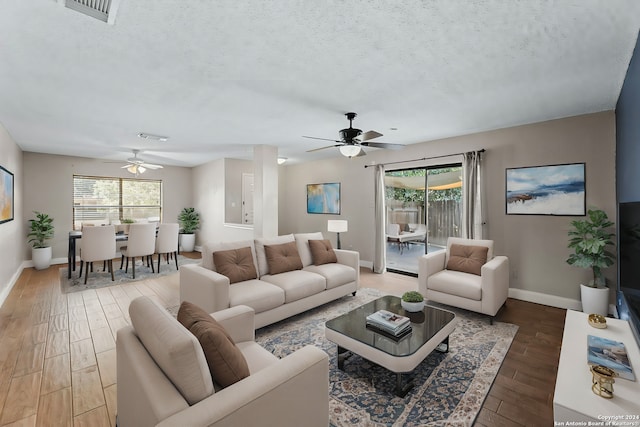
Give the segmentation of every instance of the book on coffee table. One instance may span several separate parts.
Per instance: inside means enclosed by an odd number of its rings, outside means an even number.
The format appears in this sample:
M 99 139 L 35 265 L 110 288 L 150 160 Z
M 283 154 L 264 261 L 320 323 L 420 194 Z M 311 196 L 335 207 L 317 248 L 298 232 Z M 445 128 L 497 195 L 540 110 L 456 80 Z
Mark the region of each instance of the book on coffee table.
M 371 314 L 366 317 L 366 324 L 377 328 L 394 335 L 405 334 L 407 329 L 411 330 L 410 320 L 408 317 L 396 314 L 386 310 L 380 310 Z
M 619 377 L 633 381 L 635 381 L 635 378 L 624 343 L 592 335 L 588 335 L 588 363 L 591 365 L 602 365 L 611 369 L 617 373 Z
M 409 323 L 406 328 L 400 331 L 396 334 L 391 333 L 384 330 L 376 326 L 371 324 L 366 324 L 366 328 L 378 334 L 395 341 L 398 341 L 405 337 L 409 336 L 412 332 L 412 328 Z

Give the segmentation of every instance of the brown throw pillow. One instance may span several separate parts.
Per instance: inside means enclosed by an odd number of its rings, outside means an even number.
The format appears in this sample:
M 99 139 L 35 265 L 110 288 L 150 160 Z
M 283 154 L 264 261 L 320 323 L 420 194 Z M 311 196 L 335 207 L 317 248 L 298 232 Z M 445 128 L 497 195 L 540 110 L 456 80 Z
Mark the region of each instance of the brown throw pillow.
M 447 269 L 478 275 L 481 275 L 481 267 L 486 263 L 487 259 L 488 248 L 483 246 L 476 246 L 452 244 L 450 248 L 448 264 L 447 262 Z
M 231 284 L 247 280 L 256 279 L 257 275 L 250 247 L 214 252 L 213 255 L 213 261 L 217 272 L 229 278 Z
M 294 242 L 287 243 L 276 245 L 265 245 L 265 253 L 270 274 L 272 275 L 295 270 L 299 270 L 303 268 L 302 262 L 298 252 L 296 243 Z
M 330 242 L 327 238 L 323 240 L 310 240 L 308 241 L 314 265 L 320 265 L 330 263 L 337 263 L 337 258 L 335 252 L 334 252 Z
M 249 376 L 250 372 L 245 358 L 235 344 L 233 340 L 222 326 L 206 312 L 194 304 L 184 301 L 179 308 L 177 319 L 182 324 L 197 338 L 203 350 L 213 381 L 224 387 L 231 385 L 240 380 Z

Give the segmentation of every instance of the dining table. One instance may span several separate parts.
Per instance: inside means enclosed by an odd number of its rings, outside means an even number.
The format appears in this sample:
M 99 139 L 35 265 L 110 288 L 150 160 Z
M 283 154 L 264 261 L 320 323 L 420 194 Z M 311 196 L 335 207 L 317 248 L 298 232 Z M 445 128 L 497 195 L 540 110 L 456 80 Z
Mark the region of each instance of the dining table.
M 76 267 L 76 250 L 77 240 L 82 238 L 82 231 L 73 230 L 69 232 L 68 253 L 68 279 L 70 279 L 73 271 L 75 271 Z M 128 241 L 128 235 L 121 232 L 117 232 L 114 236 L 117 242 L 120 241 Z

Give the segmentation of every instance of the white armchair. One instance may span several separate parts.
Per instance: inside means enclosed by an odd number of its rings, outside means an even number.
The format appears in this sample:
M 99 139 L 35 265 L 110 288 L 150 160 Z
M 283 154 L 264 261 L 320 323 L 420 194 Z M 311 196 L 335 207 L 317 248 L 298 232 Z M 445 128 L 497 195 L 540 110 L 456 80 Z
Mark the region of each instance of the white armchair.
M 225 388 L 221 388 L 213 381 L 202 349 L 197 339 L 162 307 L 147 297 L 139 297 L 132 301 L 129 309 L 132 325 L 118 329 L 116 342 L 117 364 L 117 425 L 121 427 L 174 426 L 209 426 L 224 427 L 261 425 L 326 427 L 329 422 L 328 355 L 319 348 L 309 345 L 279 359 L 254 341 L 254 310 L 246 306 L 236 306 L 210 315 L 225 328 L 246 360 L 250 372 L 249 376 Z
M 493 240 L 479 240 L 449 237 L 446 250 L 426 254 L 419 259 L 418 290 L 428 300 L 488 315 L 491 322 L 498 311 L 504 304 L 508 296 L 509 282 L 509 259 L 505 256 L 493 256 Z M 487 247 L 486 261 L 480 268 L 480 275 L 473 274 L 466 272 L 447 269 L 452 245 Z

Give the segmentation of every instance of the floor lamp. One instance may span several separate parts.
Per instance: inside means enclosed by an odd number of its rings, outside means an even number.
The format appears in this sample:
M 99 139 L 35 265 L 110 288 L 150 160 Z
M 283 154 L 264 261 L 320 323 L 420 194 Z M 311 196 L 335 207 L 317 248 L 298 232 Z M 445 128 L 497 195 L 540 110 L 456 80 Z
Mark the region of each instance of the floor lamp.
M 337 232 L 337 249 L 341 249 L 340 236 L 340 232 L 348 232 L 348 220 L 328 220 L 327 230 L 330 232 Z

